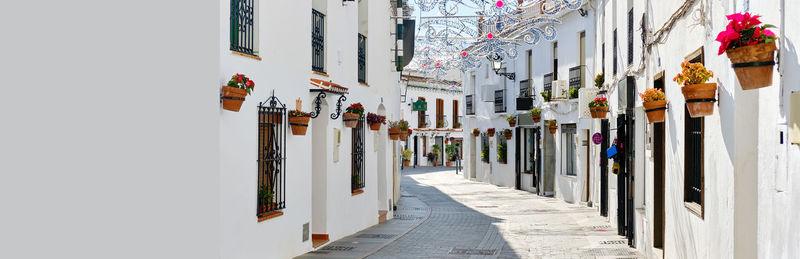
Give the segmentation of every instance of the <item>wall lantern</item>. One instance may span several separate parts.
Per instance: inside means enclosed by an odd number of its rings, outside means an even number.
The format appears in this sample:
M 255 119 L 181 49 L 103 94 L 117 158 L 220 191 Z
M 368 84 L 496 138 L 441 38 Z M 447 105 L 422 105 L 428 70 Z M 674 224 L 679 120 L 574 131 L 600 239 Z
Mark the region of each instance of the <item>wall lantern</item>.
M 491 64 L 492 62 L 492 67 L 496 74 L 497 75 L 504 76 L 509 79 L 511 80 L 515 80 L 515 73 L 505 73 L 506 69 L 502 67 L 503 60 L 500 56 L 500 55 L 496 53 L 491 56 L 486 57 L 490 60 Z M 500 71 L 504 71 L 505 72 L 500 72 Z

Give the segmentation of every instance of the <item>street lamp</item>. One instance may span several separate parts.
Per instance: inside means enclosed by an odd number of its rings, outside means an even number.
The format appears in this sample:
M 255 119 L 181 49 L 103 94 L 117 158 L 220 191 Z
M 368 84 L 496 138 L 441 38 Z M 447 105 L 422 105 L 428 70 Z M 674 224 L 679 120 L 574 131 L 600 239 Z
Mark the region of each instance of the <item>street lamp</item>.
M 497 75 L 504 76 L 509 79 L 511 80 L 515 80 L 515 73 L 511 73 L 501 72 L 499 71 L 505 71 L 505 68 L 502 68 L 502 64 L 503 60 L 500 56 L 500 55 L 495 53 L 495 54 L 491 56 L 487 56 L 487 57 L 490 61 L 492 63 L 492 67 L 496 74 Z

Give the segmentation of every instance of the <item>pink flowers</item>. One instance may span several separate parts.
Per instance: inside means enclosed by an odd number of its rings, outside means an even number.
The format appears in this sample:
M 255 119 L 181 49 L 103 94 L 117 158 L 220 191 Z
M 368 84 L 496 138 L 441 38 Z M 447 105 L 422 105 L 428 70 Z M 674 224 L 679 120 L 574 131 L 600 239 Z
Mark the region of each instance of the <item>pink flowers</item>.
M 721 43 L 718 55 L 723 54 L 726 50 L 745 46 L 750 46 L 762 43 L 767 43 L 774 42 L 777 38 L 773 32 L 767 29 L 769 28 L 773 28 L 774 26 L 767 24 L 758 27 L 762 22 L 758 19 L 762 16 L 746 13 L 737 13 L 726 16 L 729 21 L 730 21 L 726 28 L 726 30 L 719 33 L 716 40 Z

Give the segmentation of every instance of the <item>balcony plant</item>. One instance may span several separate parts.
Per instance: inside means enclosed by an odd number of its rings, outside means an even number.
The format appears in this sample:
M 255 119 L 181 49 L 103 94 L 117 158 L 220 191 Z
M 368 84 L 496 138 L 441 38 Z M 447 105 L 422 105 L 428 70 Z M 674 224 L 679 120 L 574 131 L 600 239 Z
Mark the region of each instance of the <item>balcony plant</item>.
M 420 122 L 419 124 L 419 128 L 426 128 L 428 126 L 426 122 Z
M 400 120 L 399 123 L 399 128 L 400 132 L 399 139 L 402 141 L 407 141 L 408 134 L 409 135 L 411 132 L 410 131 L 408 122 L 404 120 Z
M 571 88 L 569 91 L 569 97 L 570 99 L 574 99 L 579 97 L 579 89 L 577 88 Z
M 446 158 L 446 162 L 445 162 L 448 167 L 452 166 L 452 162 L 456 160 L 455 157 L 455 150 L 456 152 L 455 146 L 451 144 L 452 145 L 446 145 L 445 148 Z
M 235 74 L 228 82 L 226 86 L 222 86 L 222 101 L 223 109 L 238 112 L 247 95 L 251 94 L 255 84 L 251 79 L 242 74 Z
M 549 102 L 551 98 L 551 93 L 548 91 L 544 91 L 539 94 L 543 97 L 543 98 L 545 102 Z
M 665 115 L 667 102 L 664 92 L 659 89 L 653 88 L 648 89 L 644 92 L 639 94 L 642 99 L 646 114 L 650 123 L 659 123 L 665 121 Z
M 489 163 L 489 146 L 484 144 L 482 147 L 481 156 L 483 162 L 488 163 Z
M 505 135 L 506 140 L 510 140 L 511 139 L 513 134 L 512 131 L 513 130 L 508 129 L 504 129 L 503 131 L 504 137 Z
M 730 21 L 725 30 L 719 33 L 715 41 L 720 41 L 719 55 L 726 53 L 731 62 L 737 76 L 739 82 L 743 90 L 747 90 L 756 89 L 772 85 L 772 78 L 774 62 L 774 53 L 776 49 L 775 41 L 778 39 L 775 35 L 769 28 L 774 28 L 775 26 L 768 24 L 761 25 L 760 16 L 745 12 L 728 15 L 727 18 Z
M 490 137 L 494 137 L 495 133 L 495 128 L 489 128 L 488 127 L 487 132 Z
M 310 120 L 310 113 L 306 113 L 299 110 L 289 110 L 288 115 L 289 124 L 291 127 L 293 135 L 306 135 L 308 124 Z
M 455 122 L 453 126 L 453 128 L 457 128 L 455 129 L 461 128 L 462 124 L 461 122 Z
M 589 103 L 589 106 L 592 118 L 605 118 L 609 110 L 608 109 L 609 104 L 608 103 L 607 98 L 603 97 L 598 97 L 593 100 L 593 101 Z
M 389 129 L 389 138 L 392 140 L 398 140 L 402 132 L 400 128 L 400 121 L 391 121 L 388 123 Z
M 549 132 L 552 134 L 556 134 L 557 128 L 558 128 L 556 120 L 549 120 L 548 122 L 547 120 L 548 129 L 549 127 Z
M 444 120 L 438 120 L 437 123 L 437 128 L 443 128 L 445 123 Z
M 352 128 L 356 128 L 358 125 L 360 119 L 364 112 L 364 107 L 359 103 L 355 103 L 347 107 L 345 112 L 343 115 L 343 120 L 345 124 L 346 127 Z
M 497 148 L 497 152 L 498 162 L 504 164 L 508 163 L 507 162 L 507 144 L 503 143 L 499 143 Z
M 433 164 L 434 166 L 438 166 L 438 159 L 441 153 L 441 148 L 438 144 L 434 144 L 432 147 L 432 154 L 434 154 L 434 159 Z
M 604 73 L 600 73 L 594 78 L 595 86 L 598 88 L 602 88 L 604 83 Z
M 472 133 L 474 133 L 472 134 L 476 137 L 480 135 L 480 130 L 478 128 L 474 128 Z
M 542 109 L 540 108 L 534 108 L 530 111 L 532 119 L 535 123 L 539 123 L 541 120 L 541 115 Z
M 506 118 L 508 122 L 510 127 L 515 127 L 516 123 L 517 116 L 512 114 L 513 115 L 508 115 Z
M 406 149 L 402 151 L 403 163 L 404 166 L 408 167 L 410 164 L 410 160 L 413 154 L 412 150 Z
M 712 71 L 707 70 L 702 63 L 694 63 L 684 62 L 681 64 L 682 70 L 673 80 L 682 86 L 681 90 L 686 100 L 686 104 L 690 115 L 693 118 L 703 117 L 713 114 L 717 87 L 715 83 L 706 83 L 710 78 L 714 76 Z
M 370 130 L 376 131 L 380 130 L 382 124 L 386 124 L 386 117 L 384 116 L 372 113 L 368 113 L 366 118 L 367 122 L 370 126 Z
M 274 194 L 271 187 L 267 185 L 260 185 L 258 192 L 258 201 L 259 205 L 258 212 L 261 213 L 273 210 L 275 208 L 275 204 L 272 202 L 274 198 Z

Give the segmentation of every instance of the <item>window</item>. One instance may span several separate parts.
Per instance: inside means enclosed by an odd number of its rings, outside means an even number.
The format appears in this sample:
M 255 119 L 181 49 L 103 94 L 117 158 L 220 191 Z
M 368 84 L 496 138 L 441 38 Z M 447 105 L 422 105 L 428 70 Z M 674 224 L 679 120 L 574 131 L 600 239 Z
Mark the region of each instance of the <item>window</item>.
M 576 124 L 561 124 L 561 139 L 562 151 L 561 158 L 562 172 L 569 176 L 574 176 L 577 174 L 576 163 L 577 158 L 576 155 L 576 145 L 575 141 L 576 133 Z
M 495 111 L 496 113 L 505 112 L 506 108 L 504 100 L 504 90 L 496 90 L 494 93 L 494 99 Z
M 258 46 L 257 23 L 257 14 L 253 11 L 257 9 L 257 0 L 231 0 L 230 25 L 230 50 L 251 55 L 258 55 L 257 46 Z
M 553 80 L 558 80 L 558 42 L 554 42 L 553 45 Z
M 444 114 L 444 103 L 443 99 L 436 98 L 436 124 L 437 122 L 436 128 L 444 128 L 446 122 Z
M 613 63 L 612 66 L 612 70 L 613 74 L 617 74 L 617 51 L 618 47 L 617 36 L 617 29 L 615 28 L 613 32 L 613 40 L 612 55 L 612 59 Z
M 531 79 L 532 77 L 532 61 L 533 63 L 532 54 L 532 50 L 528 50 L 527 53 L 526 71 L 527 75 L 526 79 Z
M 578 89 L 582 87 L 583 83 L 582 77 L 583 69 L 582 71 L 583 66 L 576 66 L 569 69 L 569 80 L 570 98 L 576 98 L 579 96 L 571 94 L 573 93 L 572 89 Z
M 459 111 L 459 105 L 458 100 L 453 100 L 452 105 L 453 103 L 453 115 L 452 113 L 453 119 L 453 128 L 460 128 L 459 121 L 459 115 L 458 117 Z
M 367 68 L 366 61 L 366 55 L 367 39 L 364 35 L 359 33 L 358 36 L 358 83 L 366 83 L 366 72 Z
M 490 162 L 489 158 L 490 154 L 489 145 L 489 138 L 487 133 L 482 133 L 481 136 L 481 141 L 482 145 L 481 154 L 482 161 L 485 163 L 489 163 Z
M 627 60 L 629 65 L 633 63 L 633 57 L 634 47 L 633 43 L 634 33 L 634 24 L 633 9 L 631 8 L 628 13 L 628 58 Z
M 530 80 L 524 80 L 520 81 L 520 90 L 519 97 L 530 97 Z
M 271 214 L 286 207 L 285 198 L 285 165 L 286 123 L 285 118 L 287 117 L 285 105 L 279 102 L 276 97 L 272 96 L 269 100 L 262 105 L 258 105 L 258 166 L 257 215 L 260 221 L 266 219 L 262 217 Z
M 351 167 L 351 193 L 356 194 L 361 193 L 365 185 L 364 174 L 364 134 L 365 129 L 364 124 L 365 124 L 364 117 L 361 117 L 358 122 L 356 128 L 352 128 L 352 144 Z
M 548 73 L 543 76 L 543 91 L 546 92 L 551 92 L 552 88 L 552 81 L 554 80 L 554 76 L 553 73 Z
M 418 111 L 418 128 L 425 128 L 428 126 L 426 120 L 426 111 L 422 110 L 424 111 Z M 423 97 L 418 97 L 418 100 L 423 101 L 427 100 Z
M 507 142 L 504 135 L 502 131 L 496 133 L 495 138 L 496 136 L 497 148 L 497 162 L 501 164 L 507 164 L 508 149 Z
M 601 48 L 601 64 L 602 72 L 605 76 L 605 68 L 606 62 L 605 58 L 606 54 L 605 53 L 605 43 L 602 43 Z
M 312 9 L 312 70 L 321 73 L 325 73 L 325 15 L 319 11 Z
M 579 47 L 580 61 L 579 65 L 580 69 L 580 74 L 579 76 L 580 80 L 580 84 L 579 88 L 585 87 L 585 80 L 584 80 L 586 73 L 586 40 L 586 36 L 585 31 L 581 31 L 579 35 Z
M 466 114 L 469 115 L 474 115 L 474 109 L 473 105 L 474 101 L 474 95 L 466 95 L 465 98 Z
M 704 189 L 704 118 L 691 118 L 684 104 L 684 144 L 684 158 L 685 162 L 684 175 L 684 200 L 688 208 L 693 212 L 703 218 Z M 704 63 L 703 54 L 703 49 L 701 48 L 686 59 L 692 63 Z

